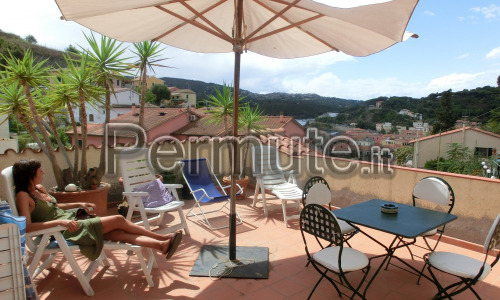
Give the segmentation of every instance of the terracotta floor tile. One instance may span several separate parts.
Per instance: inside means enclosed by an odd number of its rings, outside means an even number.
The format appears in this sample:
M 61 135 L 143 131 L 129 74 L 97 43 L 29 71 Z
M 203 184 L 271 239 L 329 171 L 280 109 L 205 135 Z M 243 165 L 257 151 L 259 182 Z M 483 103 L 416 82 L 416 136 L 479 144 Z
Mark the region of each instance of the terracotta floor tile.
M 159 269 L 153 269 L 152 274 L 155 287 L 148 286 L 136 257 L 127 255 L 121 251 L 106 251 L 111 264 L 109 268 L 100 267 L 91 280 L 91 284 L 95 292 L 94 298 L 86 296 L 65 260 L 58 254 L 51 267 L 34 280 L 41 299 L 100 299 L 111 300 L 176 299 L 225 300 L 234 299 L 253 300 L 306 299 L 321 275 L 312 266 L 304 267 L 307 261 L 302 238 L 297 220 L 290 221 L 288 229 L 284 225 L 280 201 L 269 201 L 271 208 L 268 219 L 263 216 L 262 202 L 258 202 L 256 207 L 251 207 L 253 192 L 249 192 L 250 198 L 237 202 L 237 209 L 244 220 L 244 224 L 237 226 L 237 245 L 267 247 L 269 251 L 269 278 L 260 280 L 225 278 L 214 281 L 207 277 L 190 277 L 189 273 L 203 245 L 228 245 L 228 229 L 212 231 L 193 218 L 189 218 L 188 224 L 192 236 L 185 236 L 176 254 L 168 262 L 160 253 L 155 253 Z M 391 265 L 388 270 L 381 270 L 368 290 L 367 297 L 371 300 L 384 299 L 430 299 L 437 291 L 436 286 L 424 279 L 420 285 L 415 284 L 418 277 Z M 497 299 L 500 292 L 500 268 L 496 267 L 485 281 L 477 284 L 476 289 L 485 300 Z M 385 253 L 383 247 L 375 243 L 362 234 L 358 234 L 349 241 L 353 247 L 366 253 L 369 257 Z M 326 279 L 319 284 L 313 296 L 312 300 L 340 299 L 335 289 Z M 440 241 L 439 250 L 456 252 L 481 259 L 483 254 Z M 419 258 L 411 259 L 409 252 L 405 249 L 399 249 L 396 254 L 416 268 L 423 267 L 423 261 Z M 391 235 L 364 228 L 367 233 L 375 237 L 385 245 L 389 244 L 393 239 Z M 439 278 L 445 286 L 456 280 L 452 276 L 437 272 Z M 369 280 L 383 259 L 372 259 L 372 269 L 369 274 Z M 88 260 L 78 253 L 75 258 L 82 267 L 88 266 Z M 356 283 L 360 280 L 362 273 L 354 271 L 349 278 Z M 469 291 L 453 299 L 471 299 L 472 295 Z M 193 200 L 186 200 L 185 213 L 194 204 Z M 228 220 L 226 214 L 222 214 L 221 219 L 223 223 Z M 320 246 L 314 246 L 309 249 L 314 253 Z M 426 252 L 421 250 L 415 250 L 418 256 Z M 174 221 L 179 217 L 175 216 L 168 219 Z M 350 292 L 342 286 L 341 291 Z M 311 242 L 313 237 L 306 237 Z

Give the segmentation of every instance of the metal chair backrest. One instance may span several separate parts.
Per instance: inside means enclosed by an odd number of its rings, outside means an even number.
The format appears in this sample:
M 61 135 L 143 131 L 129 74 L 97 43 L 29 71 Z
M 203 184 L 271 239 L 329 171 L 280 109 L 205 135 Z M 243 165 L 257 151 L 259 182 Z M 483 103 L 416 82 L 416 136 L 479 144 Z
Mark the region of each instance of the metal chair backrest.
M 306 199 L 311 188 L 312 187 L 316 184 L 320 183 L 324 185 L 328 188 L 328 191 L 330 188 L 328 182 L 322 177 L 318 176 L 314 176 L 307 181 L 303 189 L 302 200 L 302 202 L 303 206 L 307 205 Z M 329 204 L 331 209 L 331 205 L 330 203 L 326 203 L 324 204 Z M 317 202 L 312 202 L 315 203 Z
M 306 205 L 313 204 L 318 204 L 324 206 L 324 205 L 328 205 L 330 210 L 331 210 L 331 194 L 330 190 L 327 185 L 326 185 L 322 183 L 317 183 L 311 187 L 307 195 L 305 203 Z
M 13 215 L 15 216 L 19 216 L 18 214 L 15 197 L 15 188 L 13 176 L 12 171 L 13 166 L 11 166 L 2 170 L 1 174 L 2 184 L 5 190 L 5 196 L 7 197 L 7 201 L 11 209 Z
M 182 168 L 182 172 L 185 180 L 189 187 L 191 191 L 196 191 L 198 192 L 193 192 L 193 196 L 200 200 L 203 195 L 204 195 L 203 191 L 197 191 L 197 190 L 203 189 L 210 198 L 216 198 L 221 196 L 226 195 L 223 189 L 222 190 L 223 194 L 218 190 L 212 178 L 212 174 L 209 167 L 208 162 L 206 158 L 202 158 L 200 159 L 184 160 L 180 161 L 183 163 Z M 215 178 L 219 187 L 221 186 L 217 178 Z
M 307 245 L 304 233 L 308 233 L 318 238 L 320 238 L 334 245 L 342 247 L 343 243 L 343 236 L 337 220 L 333 214 L 326 208 L 317 204 L 309 204 L 301 211 L 300 218 L 300 227 L 304 242 Z
M 278 152 L 276 148 L 272 146 L 264 146 L 254 146 L 252 151 L 253 165 L 253 171 L 254 175 L 262 175 L 263 184 L 267 186 L 282 184 L 288 182 L 285 178 L 284 173 L 281 166 Z
M 496 218 L 491 227 L 486 238 L 484 246 L 484 252 L 488 253 L 490 250 L 495 249 L 499 249 L 500 247 L 500 213 L 499 213 Z
M 413 190 L 413 205 L 415 206 L 417 198 L 418 199 L 431 202 L 440 205 L 444 206 L 449 205 L 448 213 L 450 213 L 454 205 L 455 198 L 454 193 L 451 187 L 444 179 L 438 177 L 430 176 L 422 179 L 416 184 Z
M 148 158 L 148 154 L 147 149 L 134 149 L 132 150 L 125 150 L 121 151 L 119 155 L 120 165 L 123 180 L 124 190 L 128 192 L 133 191 L 133 189 L 139 186 L 150 182 L 156 179 L 155 172 Z

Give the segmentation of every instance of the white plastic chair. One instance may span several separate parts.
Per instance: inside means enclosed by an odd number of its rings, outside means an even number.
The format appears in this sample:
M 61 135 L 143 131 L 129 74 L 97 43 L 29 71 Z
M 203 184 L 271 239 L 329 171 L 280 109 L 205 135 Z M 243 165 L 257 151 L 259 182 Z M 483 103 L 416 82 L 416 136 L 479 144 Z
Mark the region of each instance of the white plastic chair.
M 481 299 L 473 287 L 477 282 L 485 279 L 491 271 L 494 266 L 498 261 L 500 257 L 500 228 L 500 214 L 498 214 L 490 229 L 485 241 L 484 248 L 485 256 L 483 260 L 472 258 L 465 255 L 449 252 L 445 252 L 437 251 L 427 254 L 425 258 L 430 273 L 439 292 L 432 299 L 437 299 L 450 298 L 466 290 L 470 289 L 478 299 Z M 433 269 L 450 274 L 460 279 L 459 281 L 448 286 L 444 287 L 440 284 L 438 279 L 442 277 L 434 274 Z M 489 263 L 488 259 L 490 255 L 494 257 L 493 261 Z M 493 249 L 497 249 L 497 254 L 493 254 Z
M 301 208 L 300 202 L 302 198 L 302 190 L 297 186 L 293 171 L 288 171 L 288 181 L 285 177 L 285 172 L 282 170 L 277 149 L 272 146 L 254 146 L 252 151 L 253 163 L 253 173 L 257 180 L 256 184 L 254 197 L 252 205 L 255 207 L 260 192 L 263 205 L 264 215 L 268 217 L 268 211 L 266 203 L 266 189 L 269 190 L 281 200 L 285 227 L 288 227 L 288 220 L 295 219 L 299 219 Z M 286 208 L 289 201 L 297 208 L 299 214 L 288 216 Z
M 61 233 L 67 229 L 62 226 L 56 226 L 51 228 L 26 233 L 26 244 L 27 248 L 33 255 L 28 271 L 30 275 L 33 279 L 39 275 L 43 270 L 49 268 L 56 255 L 59 253 L 63 254 L 85 292 L 89 296 L 93 296 L 94 292 L 90 284 L 90 280 L 101 263 L 105 266 L 111 266 L 103 250 L 97 260 L 91 262 L 85 272 L 81 269 L 71 251 L 79 251 L 79 246 L 72 243 L 68 244 Z M 122 250 L 134 253 L 137 257 L 149 286 L 154 287 L 151 275 L 151 271 L 153 267 L 157 267 L 156 261 L 150 248 L 147 263 L 142 253 L 142 246 L 106 241 L 103 249 L 114 250 Z M 1 171 L 2 182 L 7 200 L 14 216 L 18 216 L 17 206 L 16 208 L 14 183 L 12 173 L 12 167 L 8 167 Z M 46 259 L 42 261 L 43 255 L 49 255 Z M 55 238 L 51 241 L 51 237 Z
M 0 299 L 8 299 L 21 300 L 25 299 L 25 289 L 23 269 L 23 264 L 21 250 L 21 246 L 19 230 L 18 226 L 14 224 L 1 224 L 0 227 Z
M 162 233 L 162 234 L 175 232 L 180 229 L 183 229 L 186 235 L 190 235 L 189 229 L 184 215 L 182 209 L 184 202 L 179 200 L 176 188 L 182 188 L 182 184 L 163 184 L 175 199 L 167 204 L 159 207 L 149 208 L 145 208 L 142 201 L 142 197 L 149 194 L 146 192 L 133 192 L 134 188 L 148 183 L 156 179 L 156 175 L 149 161 L 147 153 L 147 149 L 121 150 L 120 157 L 120 165 L 122 174 L 124 190 L 123 195 L 127 197 L 128 207 L 127 219 L 131 220 L 134 211 L 140 212 L 141 220 L 135 224 L 142 224 L 146 229 L 150 230 L 150 225 L 156 224 L 162 228 L 154 232 Z M 164 215 L 169 212 L 178 212 L 181 221 L 177 224 L 169 224 L 166 227 Z

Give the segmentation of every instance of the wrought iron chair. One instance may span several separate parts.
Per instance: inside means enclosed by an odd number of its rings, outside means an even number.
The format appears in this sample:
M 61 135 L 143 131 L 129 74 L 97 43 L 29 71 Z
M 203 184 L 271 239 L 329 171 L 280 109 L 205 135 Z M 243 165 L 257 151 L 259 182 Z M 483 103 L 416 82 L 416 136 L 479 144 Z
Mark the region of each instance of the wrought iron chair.
M 306 183 L 303 190 L 302 198 L 302 202 L 304 207 L 309 204 L 313 203 L 318 204 L 323 206 L 328 205 L 328 209 L 333 213 L 331 203 L 331 192 L 327 181 L 323 178 L 319 176 L 316 176 L 309 179 Z M 344 236 L 344 240 L 347 244 L 347 245 L 351 246 L 348 241 L 351 238 L 357 233 L 359 232 L 359 229 L 353 226 L 342 220 L 337 220 L 341 229 L 341 231 Z
M 288 181 L 285 177 L 285 172 L 282 170 L 277 149 L 272 146 L 255 146 L 252 151 L 253 161 L 253 173 L 257 180 L 256 184 L 254 197 L 252 205 L 255 207 L 260 192 L 263 204 L 264 215 L 268 217 L 268 211 L 266 203 L 266 189 L 270 190 L 275 195 L 281 200 L 285 226 L 288 227 L 288 220 L 299 218 L 299 215 L 294 215 L 288 216 L 286 210 L 288 201 L 291 201 L 297 209 L 299 214 L 301 209 L 300 202 L 302 198 L 302 190 L 297 186 L 293 171 L 288 172 Z
M 315 290 L 324 277 L 334 286 L 339 296 L 343 294 L 351 299 L 356 295 L 364 299 L 364 295 L 359 291 L 366 278 L 370 268 L 370 262 L 368 258 L 364 253 L 349 247 L 344 247 L 344 238 L 337 220 L 335 216 L 326 208 L 317 204 L 310 204 L 305 206 L 300 215 L 300 227 L 308 259 L 315 269 L 322 275 L 307 298 L 310 299 Z M 306 239 L 306 234 L 310 234 L 318 239 L 322 239 L 332 245 L 324 248 L 320 245 L 322 249 L 315 253 L 311 253 L 308 243 L 311 239 Z M 346 275 L 355 271 L 363 271 L 364 275 L 357 286 L 353 286 L 349 281 Z M 352 296 L 341 292 L 337 284 L 341 285 L 352 291 Z M 328 276 L 328 272 L 336 274 L 340 280 Z
M 472 288 L 476 283 L 485 279 L 491 271 L 494 266 L 498 261 L 500 257 L 500 214 L 498 214 L 490 229 L 485 241 L 484 248 L 485 256 L 483 260 L 472 258 L 465 255 L 448 252 L 435 251 L 425 255 L 428 270 L 431 275 L 438 290 L 438 292 L 433 299 L 442 299 L 447 298 L 451 299 L 451 297 L 461 293 L 469 288 L 477 298 L 481 299 L 477 292 Z M 444 288 L 439 282 L 439 276 L 435 275 L 433 269 L 455 276 L 460 280 Z M 487 263 L 490 256 L 494 257 L 493 262 Z M 496 248 L 496 254 L 493 253 Z
M 200 159 L 182 160 L 182 174 L 196 202 L 186 215 L 192 214 L 205 224 L 211 229 L 213 230 L 230 227 L 227 225 L 214 227 L 207 218 L 207 214 L 221 211 L 223 209 L 230 210 L 227 206 L 231 201 L 230 197 L 225 190 L 231 186 L 223 187 L 217 178 L 213 174 L 206 158 L 202 158 Z M 203 205 L 216 202 L 224 202 L 219 208 L 208 211 L 203 210 Z M 236 225 L 242 224 L 242 219 L 236 211 L 236 215 L 239 220 Z M 241 194 L 243 192 L 240 186 L 236 185 L 239 190 L 237 194 Z M 200 211 L 198 212 L 192 211 L 196 208 Z
M 176 188 L 182 188 L 182 184 L 163 184 L 168 191 L 173 196 L 174 200 L 162 206 L 149 208 L 144 207 L 142 200 L 142 196 L 147 196 L 148 192 L 134 192 L 134 188 L 148 183 L 156 179 L 156 175 L 149 161 L 146 149 L 136 150 L 125 150 L 120 152 L 120 164 L 122 175 L 124 191 L 123 194 L 126 198 L 129 206 L 126 218 L 131 221 L 134 210 L 139 212 L 142 220 L 135 224 L 142 224 L 146 229 L 150 230 L 150 225 L 155 224 L 165 227 L 155 231 L 161 233 L 170 233 L 175 232 L 180 229 L 183 229 L 186 235 L 190 235 L 188 225 L 182 209 L 184 202 L 179 200 Z M 177 212 L 180 218 L 180 222 L 176 224 L 168 224 L 168 226 L 164 226 L 165 214 L 171 212 Z
M 59 226 L 55 226 L 50 228 L 26 233 L 26 245 L 30 252 L 34 254 L 28 269 L 29 274 L 33 279 L 39 275 L 44 270 L 50 267 L 57 253 L 62 253 L 85 292 L 89 296 L 93 296 L 94 292 L 90 284 L 90 280 L 101 263 L 105 266 L 111 266 L 103 250 L 98 259 L 89 263 L 85 272 L 81 269 L 72 253 L 74 251 L 79 251 L 79 246 L 65 240 L 62 233 L 67 227 Z M 151 275 L 152 268 L 157 266 L 153 253 L 149 249 L 149 259 L 146 261 L 143 255 L 141 246 L 129 244 L 106 241 L 104 244 L 104 249 L 113 250 L 122 250 L 134 253 L 137 257 L 149 286 L 154 287 Z M 15 200 L 14 183 L 11 166 L 2 170 L 1 174 L 2 182 L 7 200 L 14 216 L 18 216 L 18 213 Z M 42 260 L 47 254 L 48 256 Z
M 454 206 L 455 196 L 452 188 L 444 179 L 434 176 L 430 176 L 422 179 L 415 185 L 412 196 L 413 206 L 415 206 L 422 202 L 433 203 L 441 207 L 450 214 Z M 416 239 L 409 241 L 402 238 L 398 241 L 398 245 L 405 245 L 413 260 L 415 256 L 411 250 L 411 246 L 419 247 L 432 252 L 435 250 L 445 230 L 445 224 L 442 227 L 431 230 L 420 235 L 426 245 L 420 246 L 415 243 Z M 426 265 L 424 264 L 417 281 L 418 284 Z M 435 242 L 430 242 L 430 237 L 437 235 Z M 392 258 L 392 255 L 388 261 L 386 266 L 386 270 Z

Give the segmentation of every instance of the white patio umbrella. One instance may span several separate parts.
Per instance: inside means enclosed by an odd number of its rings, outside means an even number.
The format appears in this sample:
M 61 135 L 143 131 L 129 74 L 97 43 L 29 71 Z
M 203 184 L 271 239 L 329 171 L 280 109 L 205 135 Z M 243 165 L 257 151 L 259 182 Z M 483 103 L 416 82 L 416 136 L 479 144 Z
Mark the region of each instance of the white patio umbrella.
M 195 52 L 208 53 L 235 52 L 234 79 L 234 103 L 233 136 L 237 136 L 240 65 L 240 56 L 245 51 L 250 51 L 274 58 L 294 58 L 310 56 L 330 51 L 340 51 L 353 56 L 366 56 L 383 50 L 414 35 L 405 31 L 418 0 L 323 0 L 327 5 L 307 0 L 107 0 L 55 0 L 66 21 L 74 21 L 101 34 L 121 41 L 138 42 L 149 40 L 159 41 L 168 45 Z M 231 201 L 230 224 L 229 255 L 230 260 L 236 260 L 236 226 L 235 201 Z M 235 199 L 235 167 L 238 160 L 237 151 L 233 151 L 231 199 Z

